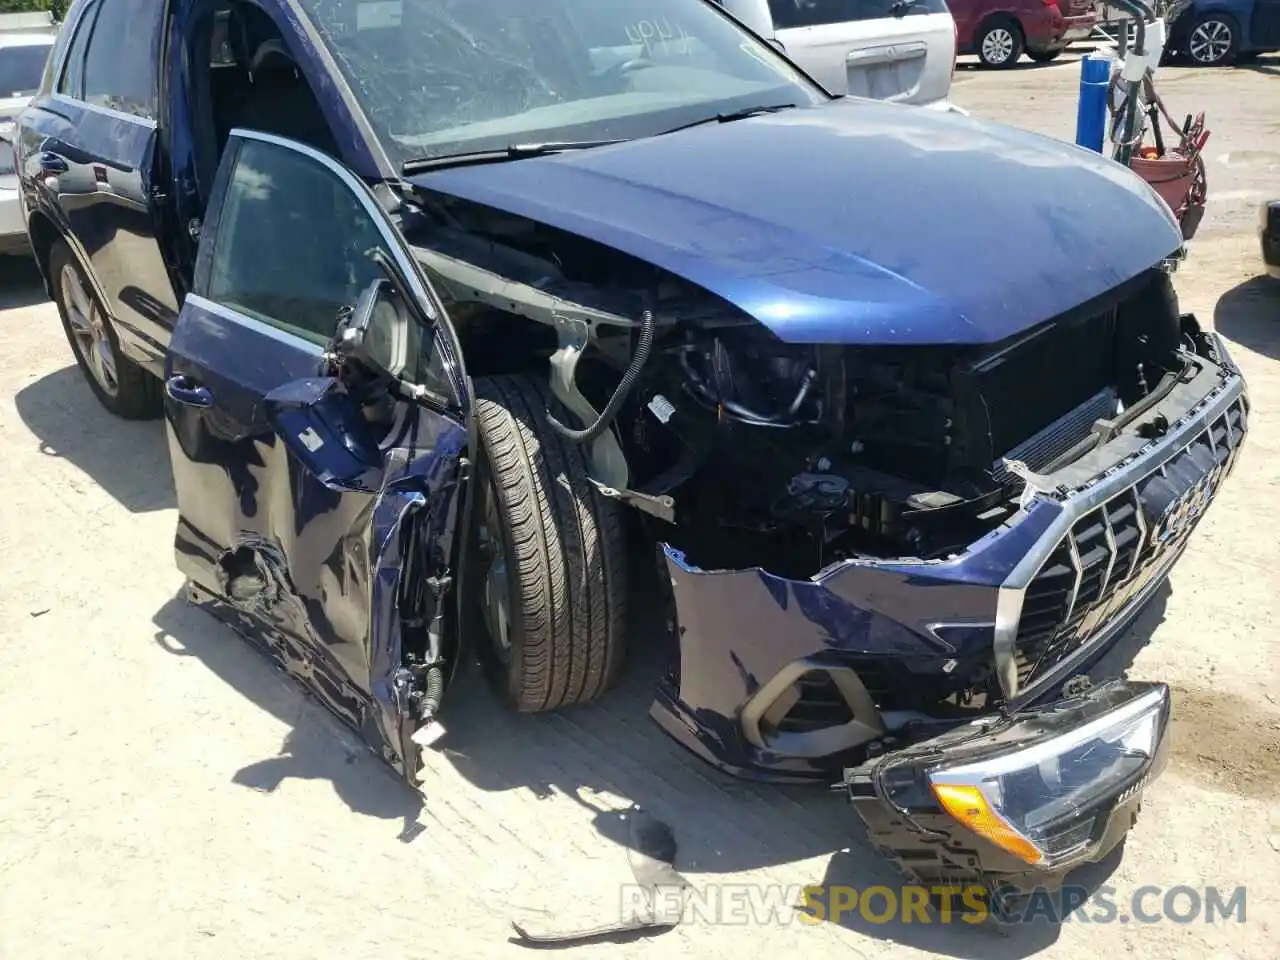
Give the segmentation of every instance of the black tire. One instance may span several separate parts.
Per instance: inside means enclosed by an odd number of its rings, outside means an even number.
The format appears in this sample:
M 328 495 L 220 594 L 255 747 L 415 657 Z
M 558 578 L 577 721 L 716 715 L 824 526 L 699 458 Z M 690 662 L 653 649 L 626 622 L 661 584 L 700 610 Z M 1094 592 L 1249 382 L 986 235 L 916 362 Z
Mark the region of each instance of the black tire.
M 627 621 L 627 559 L 623 517 L 618 503 L 602 495 L 589 479 L 585 448 L 560 437 L 545 422 L 548 408 L 563 422 L 573 422 L 541 380 L 526 376 L 497 376 L 476 380 L 476 417 L 479 439 L 474 541 L 477 547 L 473 583 L 489 642 L 481 644 L 481 657 L 491 681 L 509 707 L 523 713 L 552 710 L 594 700 L 608 690 L 618 676 L 624 658 Z M 506 576 L 489 576 L 494 562 L 501 559 Z M 505 597 L 505 610 L 495 610 L 489 600 Z M 508 628 L 503 632 L 497 617 L 504 616 Z
M 1057 59 L 1063 51 L 1060 47 L 1059 49 L 1036 51 L 1028 49 L 1025 54 L 1034 62 L 1042 64 L 1049 63 Z
M 1236 58 L 1239 48 L 1240 28 L 1233 17 L 1220 13 L 1207 13 L 1198 17 L 1188 32 L 1184 45 L 1184 52 L 1190 65 L 1212 67 L 1228 64 Z
M 995 69 L 1008 69 L 1016 64 L 1025 48 L 1025 36 L 1019 23 L 1007 17 L 995 17 L 983 24 L 974 43 L 977 55 L 984 66 Z
M 49 276 L 66 337 L 83 375 L 100 403 L 111 413 L 128 420 L 144 420 L 158 418 L 163 410 L 161 386 L 158 380 L 122 354 L 112 321 L 90 283 L 84 269 L 64 240 L 58 240 L 52 246 L 49 258 Z M 91 324 L 108 347 L 113 361 L 113 373 L 104 373 L 101 366 L 95 371 L 86 352 L 93 348 L 74 332 L 72 315 L 85 320 L 83 311 L 68 302 L 68 284 L 64 282 L 64 273 L 78 282 L 85 302 L 91 305 Z M 78 328 L 85 329 L 82 322 Z

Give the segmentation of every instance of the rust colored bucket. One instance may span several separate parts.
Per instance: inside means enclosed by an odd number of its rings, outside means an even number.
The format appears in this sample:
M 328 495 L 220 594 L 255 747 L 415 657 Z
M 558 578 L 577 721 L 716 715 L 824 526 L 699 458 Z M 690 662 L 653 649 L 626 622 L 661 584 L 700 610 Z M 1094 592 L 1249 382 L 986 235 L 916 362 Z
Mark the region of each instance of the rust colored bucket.
M 1206 186 L 1203 162 L 1199 156 L 1189 158 L 1175 148 L 1168 151 L 1164 157 L 1154 158 L 1135 156 L 1130 159 L 1130 167 L 1150 185 L 1168 205 L 1182 226 L 1184 239 L 1190 239 L 1203 215 Z

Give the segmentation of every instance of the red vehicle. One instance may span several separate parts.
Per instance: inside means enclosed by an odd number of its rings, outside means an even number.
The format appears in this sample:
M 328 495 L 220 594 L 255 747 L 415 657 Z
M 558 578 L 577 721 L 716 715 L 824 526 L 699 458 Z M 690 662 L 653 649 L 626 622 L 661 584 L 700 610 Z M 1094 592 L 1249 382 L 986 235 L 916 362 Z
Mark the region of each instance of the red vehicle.
M 1024 52 L 1034 61 L 1044 63 L 1055 59 L 1069 43 L 1088 37 L 1097 21 L 1097 13 L 1092 0 L 947 0 L 956 23 L 958 53 L 976 54 L 986 67 L 1007 68 L 1015 64 Z

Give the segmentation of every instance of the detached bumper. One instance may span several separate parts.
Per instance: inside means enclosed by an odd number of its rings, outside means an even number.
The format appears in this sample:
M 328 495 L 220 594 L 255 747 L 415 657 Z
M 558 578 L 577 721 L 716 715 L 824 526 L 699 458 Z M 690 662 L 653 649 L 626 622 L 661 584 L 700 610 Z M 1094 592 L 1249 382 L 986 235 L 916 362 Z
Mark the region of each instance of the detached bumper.
M 1207 333 L 1200 370 L 1143 415 L 1165 431 L 1154 439 L 1135 422 L 1104 448 L 1054 477 L 1053 493 L 1035 492 L 1010 521 L 946 561 L 849 560 L 832 565 L 808 580 L 790 580 L 761 569 L 702 570 L 672 546 L 664 546 L 666 572 L 672 586 L 672 652 L 651 713 L 667 732 L 710 763 L 738 776 L 777 780 L 826 779 L 865 760 L 869 752 L 898 750 L 905 726 L 954 693 L 998 679 L 999 699 L 1017 710 L 1056 700 L 1066 680 L 1089 671 L 1155 594 L 1235 463 L 1245 439 L 1249 407 L 1244 383 L 1217 336 Z
M 874 843 L 922 885 L 973 884 L 1004 894 L 1058 888 L 1068 871 L 1108 855 L 1134 824 L 1145 788 L 1162 772 L 1167 759 L 1170 698 L 1166 685 L 1114 681 L 1079 696 L 1001 719 L 956 730 L 894 754 L 876 764 L 846 772 L 845 783 Z
M 1266 203 L 1261 209 L 1259 229 L 1262 257 L 1268 275 L 1280 281 L 1280 199 Z

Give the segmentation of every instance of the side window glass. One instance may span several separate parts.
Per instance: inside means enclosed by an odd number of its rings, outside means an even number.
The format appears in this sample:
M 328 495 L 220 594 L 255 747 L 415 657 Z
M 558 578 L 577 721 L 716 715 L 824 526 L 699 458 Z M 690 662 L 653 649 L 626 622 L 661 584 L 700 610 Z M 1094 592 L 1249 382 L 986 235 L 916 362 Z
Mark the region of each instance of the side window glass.
M 111 0 L 101 4 L 84 63 L 84 100 L 91 104 L 150 119 L 155 117 L 155 77 L 161 16 L 156 0 Z
M 893 16 L 894 0 L 768 0 L 776 29 L 822 26 L 850 22 L 880 19 Z M 946 11 L 945 0 L 918 0 L 901 12 L 901 16 L 941 13 Z
M 75 31 L 62 70 L 61 76 L 57 85 L 56 92 L 78 99 L 83 96 L 83 69 L 86 48 L 98 9 L 96 4 L 85 3 L 83 12 L 75 24 Z
M 240 147 L 219 214 L 206 296 L 211 300 L 322 346 L 333 337 L 342 308 L 354 305 L 365 287 L 384 275 L 370 252 L 376 248 L 392 256 L 374 219 L 348 185 L 317 160 L 288 148 L 247 138 Z

